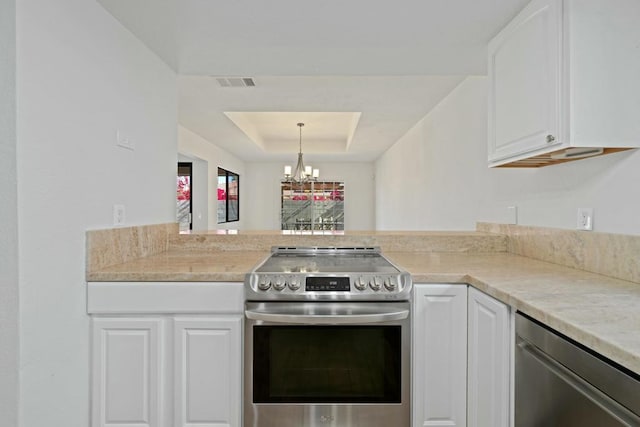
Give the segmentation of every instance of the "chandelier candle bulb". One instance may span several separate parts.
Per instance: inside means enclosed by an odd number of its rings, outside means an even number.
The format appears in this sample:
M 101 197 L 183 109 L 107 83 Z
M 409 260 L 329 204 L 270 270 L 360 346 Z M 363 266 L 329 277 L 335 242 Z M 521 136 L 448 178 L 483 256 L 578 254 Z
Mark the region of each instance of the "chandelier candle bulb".
M 313 169 L 313 175 L 312 173 L 313 178 L 318 178 L 319 176 L 319 169 Z
M 310 166 L 305 166 L 304 172 L 305 170 L 305 175 L 310 176 L 312 175 L 312 167 Z
M 289 176 L 291 176 L 292 171 L 292 167 L 287 165 L 287 166 L 284 167 L 284 175 L 288 177 Z

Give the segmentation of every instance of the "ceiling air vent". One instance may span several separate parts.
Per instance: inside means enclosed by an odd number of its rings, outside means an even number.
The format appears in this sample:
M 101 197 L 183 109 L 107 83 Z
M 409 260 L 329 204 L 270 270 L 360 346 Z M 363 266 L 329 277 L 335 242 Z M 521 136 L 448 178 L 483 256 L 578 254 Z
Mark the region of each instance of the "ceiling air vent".
M 239 87 L 255 87 L 255 82 L 253 78 L 245 77 L 215 77 L 221 87 L 230 87 L 234 88 Z

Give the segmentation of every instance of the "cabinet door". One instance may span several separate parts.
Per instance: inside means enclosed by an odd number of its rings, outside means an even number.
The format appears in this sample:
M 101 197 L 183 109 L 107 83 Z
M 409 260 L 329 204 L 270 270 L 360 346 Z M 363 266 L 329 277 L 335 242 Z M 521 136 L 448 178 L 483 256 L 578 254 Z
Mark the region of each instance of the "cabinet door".
M 509 391 L 510 377 L 510 319 L 508 306 L 473 288 L 469 288 L 468 320 L 469 324 L 468 337 L 468 427 L 508 427 L 510 418 L 510 395 Z
M 155 427 L 163 425 L 162 392 L 164 362 L 162 357 L 163 335 L 163 320 L 158 318 L 93 318 L 92 323 L 92 411 L 91 422 L 93 427 Z
M 240 427 L 241 407 L 241 371 L 242 361 L 241 338 L 242 316 L 227 316 L 223 317 L 191 318 L 176 318 L 174 324 L 174 347 L 175 427 L 195 426 L 206 427 Z
M 488 48 L 489 96 L 488 153 L 490 161 L 495 161 L 560 144 L 561 140 L 559 133 L 560 125 L 561 38 L 562 0 L 533 0 L 508 26 L 491 41 Z
M 466 375 L 467 351 L 467 285 L 440 285 L 430 284 L 415 286 L 414 315 L 414 346 L 413 361 L 414 377 L 413 422 L 414 427 L 437 427 L 441 426 L 462 427 L 466 425 Z

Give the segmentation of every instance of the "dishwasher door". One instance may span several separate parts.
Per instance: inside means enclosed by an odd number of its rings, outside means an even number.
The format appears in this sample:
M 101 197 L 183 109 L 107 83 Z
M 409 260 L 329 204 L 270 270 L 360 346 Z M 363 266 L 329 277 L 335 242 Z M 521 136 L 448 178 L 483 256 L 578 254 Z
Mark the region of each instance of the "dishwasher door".
M 640 379 L 637 375 L 614 366 L 591 352 L 568 340 L 546 327 L 518 313 L 516 319 L 515 390 L 515 427 L 595 427 L 640 426 Z

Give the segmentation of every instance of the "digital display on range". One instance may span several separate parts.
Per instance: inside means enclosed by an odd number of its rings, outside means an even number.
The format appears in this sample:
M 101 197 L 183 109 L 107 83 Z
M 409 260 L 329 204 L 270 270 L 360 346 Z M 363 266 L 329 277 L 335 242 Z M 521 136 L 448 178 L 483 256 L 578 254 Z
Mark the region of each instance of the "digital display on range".
M 349 277 L 306 277 L 305 290 L 308 291 L 331 291 L 346 292 L 350 291 L 350 281 Z

